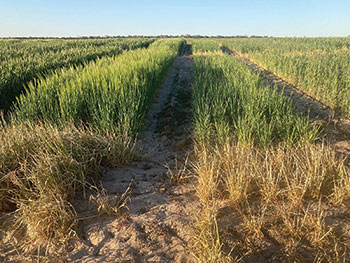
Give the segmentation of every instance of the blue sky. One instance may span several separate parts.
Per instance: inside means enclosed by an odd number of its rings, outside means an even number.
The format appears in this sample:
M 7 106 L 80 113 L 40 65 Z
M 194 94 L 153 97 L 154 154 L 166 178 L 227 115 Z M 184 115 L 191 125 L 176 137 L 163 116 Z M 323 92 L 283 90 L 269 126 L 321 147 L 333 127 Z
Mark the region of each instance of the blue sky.
M 55 36 L 124 35 L 196 34 L 207 35 L 260 35 L 283 36 L 350 36 L 350 0 L 219 0 L 214 1 L 204 0 L 177 0 L 173 1 L 150 0 L 146 1 L 134 0 L 0 0 L 0 37 L 17 36 Z

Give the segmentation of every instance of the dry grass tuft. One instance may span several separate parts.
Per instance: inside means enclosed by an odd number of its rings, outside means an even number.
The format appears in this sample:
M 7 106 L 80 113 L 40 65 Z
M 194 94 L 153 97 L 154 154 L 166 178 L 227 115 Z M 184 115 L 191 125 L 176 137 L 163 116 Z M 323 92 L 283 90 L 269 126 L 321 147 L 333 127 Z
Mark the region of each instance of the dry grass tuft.
M 197 222 L 195 228 L 198 232 L 196 233 L 192 247 L 192 252 L 197 261 L 201 263 L 227 263 L 234 262 L 233 258 L 229 255 L 225 255 L 222 249 L 223 245 L 220 239 L 220 235 L 217 220 L 217 205 L 211 202 L 211 203 L 205 206 L 202 210 L 196 221 Z
M 90 201 L 96 203 L 97 205 L 97 211 L 98 215 L 110 215 L 108 216 L 114 215 L 118 216 L 128 211 L 129 210 L 128 206 L 131 201 L 130 194 L 131 196 L 131 185 L 129 185 L 129 186 L 122 195 L 118 196 L 117 195 L 113 196 L 110 196 L 105 189 L 101 190 L 97 195 L 96 197 L 92 195 L 90 197 Z
M 177 156 L 175 156 L 174 162 L 174 166 L 167 164 L 166 163 L 165 168 L 167 168 L 167 174 L 166 174 L 169 180 L 169 185 L 178 185 L 185 182 L 190 178 L 192 177 L 192 173 L 189 169 L 189 155 L 186 155 L 182 161 L 179 161 Z

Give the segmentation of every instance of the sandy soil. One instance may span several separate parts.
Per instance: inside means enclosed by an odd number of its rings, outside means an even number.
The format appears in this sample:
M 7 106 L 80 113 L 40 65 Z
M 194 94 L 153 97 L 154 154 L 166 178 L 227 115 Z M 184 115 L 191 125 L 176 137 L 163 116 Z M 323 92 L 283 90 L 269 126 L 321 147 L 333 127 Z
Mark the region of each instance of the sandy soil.
M 191 46 L 187 45 L 175 61 L 160 89 L 155 102 L 148 116 L 149 122 L 148 128 L 141 136 L 139 143 L 141 150 L 142 160 L 134 163 L 125 168 L 113 170 L 105 170 L 102 175 L 101 182 L 110 197 L 122 195 L 130 185 L 131 190 L 129 211 L 120 216 L 108 216 L 94 217 L 88 203 L 76 200 L 75 205 L 79 208 L 78 212 L 79 218 L 86 218 L 80 222 L 80 234 L 82 238 L 74 243 L 74 248 L 66 259 L 71 262 L 193 262 L 193 258 L 188 250 L 188 245 L 191 241 L 192 223 L 197 204 L 194 194 L 194 183 L 169 184 L 169 175 L 177 173 L 186 164 L 182 164 L 193 148 L 191 134 L 192 129 L 191 106 L 190 100 L 191 96 L 193 76 L 193 66 Z

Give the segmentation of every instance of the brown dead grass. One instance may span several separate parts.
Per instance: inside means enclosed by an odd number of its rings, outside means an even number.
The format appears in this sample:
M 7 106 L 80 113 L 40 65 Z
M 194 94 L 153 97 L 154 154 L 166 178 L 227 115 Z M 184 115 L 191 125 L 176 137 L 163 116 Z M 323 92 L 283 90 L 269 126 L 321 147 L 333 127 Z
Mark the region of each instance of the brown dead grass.
M 259 149 L 245 146 L 227 144 L 220 147 L 198 147 L 195 168 L 198 179 L 197 193 L 202 205 L 202 210 L 197 221 L 197 240 L 194 250 L 199 262 L 270 262 L 274 260 L 281 262 L 346 262 L 350 257 L 350 186 L 349 169 L 341 158 L 329 146 L 308 144 L 292 147 L 281 146 L 274 149 Z
M 11 224 L 8 220 L 0 225 L 0 230 L 6 234 L 0 236 L 0 246 L 5 246 L 11 243 L 21 255 L 34 254 L 42 248 L 49 254 L 54 255 L 61 252 L 58 248 L 64 248 L 65 242 L 76 235 L 77 218 L 74 207 L 69 203 L 75 195 L 83 193 L 94 179 L 98 177 L 100 165 L 117 167 L 129 163 L 135 156 L 133 149 L 133 143 L 126 137 L 104 134 L 99 134 L 85 127 L 77 128 L 71 124 L 61 130 L 54 126 L 30 123 L 0 127 L 0 210 L 3 214 L 2 220 L 11 213 Z M 107 202 L 100 202 L 100 206 Z

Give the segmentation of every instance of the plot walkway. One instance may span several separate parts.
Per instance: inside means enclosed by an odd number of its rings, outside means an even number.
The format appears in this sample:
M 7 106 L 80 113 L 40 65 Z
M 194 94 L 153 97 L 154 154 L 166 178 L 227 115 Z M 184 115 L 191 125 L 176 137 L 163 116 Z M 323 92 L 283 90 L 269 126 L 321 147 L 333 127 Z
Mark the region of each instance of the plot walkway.
M 123 194 L 130 185 L 131 192 L 129 210 L 124 216 L 115 217 L 107 216 L 82 220 L 80 227 L 80 234 L 84 238 L 74 245 L 75 249 L 69 254 L 68 262 L 192 262 L 193 258 L 188 251 L 188 244 L 191 240 L 192 222 L 197 204 L 194 194 L 194 183 L 170 184 L 169 176 L 174 175 L 171 179 L 172 183 L 179 179 L 174 174 L 188 173 L 185 161 L 193 146 L 191 137 L 192 127 L 191 101 L 193 74 L 192 50 L 190 45 L 186 45 L 181 55 L 177 57 L 160 90 L 152 109 L 149 114 L 149 124 L 139 143 L 143 160 L 121 169 L 104 171 L 102 178 L 102 184 L 110 196 Z M 87 218 L 90 216 L 88 206 L 80 205 L 79 216 Z

